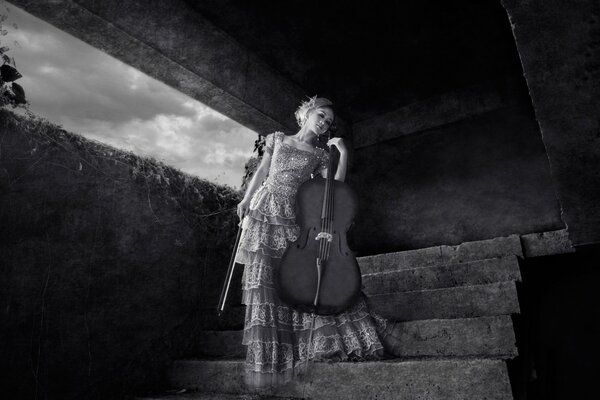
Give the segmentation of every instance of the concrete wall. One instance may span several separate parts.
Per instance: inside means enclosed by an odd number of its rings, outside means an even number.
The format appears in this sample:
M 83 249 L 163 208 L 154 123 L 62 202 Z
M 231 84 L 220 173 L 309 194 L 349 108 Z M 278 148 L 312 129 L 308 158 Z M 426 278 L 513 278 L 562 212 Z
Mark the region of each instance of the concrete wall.
M 234 207 L 239 199 L 238 193 L 184 175 L 177 171 L 151 162 L 86 140 L 51 127 L 24 121 L 5 111 L 0 111 L 0 312 L 0 370 L 3 398 L 86 399 L 122 398 L 128 394 L 160 387 L 166 363 L 180 356 L 194 339 L 194 330 L 202 327 L 215 308 L 235 235 L 237 218 L 231 210 L 211 216 L 202 215 Z M 157 176 L 169 177 L 169 183 Z
M 145 72 L 200 100 L 261 133 L 283 128 L 294 130 L 291 111 L 302 94 L 302 89 L 284 79 L 228 36 L 191 10 L 185 1 L 155 0 L 150 7 L 138 0 L 127 1 L 63 0 L 46 1 L 12 0 L 19 6 Z M 600 63 L 600 3 L 592 0 L 546 1 L 539 0 L 525 1 L 503 0 L 502 4 L 508 12 L 547 154 L 549 158 L 553 184 L 562 208 L 563 218 L 576 245 L 597 242 L 600 238 L 600 208 L 596 205 L 600 194 L 600 143 L 598 139 L 600 107 L 599 83 Z M 396 234 L 398 224 L 409 222 L 392 217 L 390 224 L 388 244 L 381 248 L 415 247 L 444 240 L 458 241 L 505 231 L 510 228 L 530 230 L 547 225 L 548 217 L 534 223 L 498 223 L 485 217 L 479 224 L 493 223 L 486 228 L 457 228 L 455 224 L 433 224 L 441 234 L 422 235 L 421 241 Z M 428 127 L 421 116 L 410 113 L 433 103 L 425 102 L 417 106 L 409 105 L 395 117 L 409 115 L 399 135 L 427 130 L 437 132 L 439 128 Z M 355 126 L 360 144 L 366 146 L 373 144 L 372 138 L 387 140 L 395 136 L 381 135 L 361 122 Z M 463 103 L 461 96 L 455 96 L 458 102 L 445 109 L 446 113 L 469 116 L 469 109 L 460 105 L 478 103 L 480 98 Z M 505 103 L 502 97 L 484 97 L 480 109 L 492 108 Z M 377 187 L 371 180 L 375 177 L 365 172 L 356 178 L 359 183 L 368 178 L 368 187 Z M 398 193 L 391 191 L 391 203 L 378 203 L 383 206 L 397 205 Z M 368 160 L 374 151 L 365 149 L 357 159 Z M 545 172 L 542 181 L 545 187 L 551 187 Z M 384 163 L 386 168 L 395 162 L 393 156 Z M 456 217 L 474 215 L 457 211 Z M 389 215 L 403 215 L 401 211 L 389 211 Z M 393 185 L 397 182 L 394 178 L 384 183 Z M 388 143 L 404 143 L 401 138 Z M 441 96 L 441 104 L 447 101 L 447 96 Z M 518 218 L 520 214 L 516 212 L 510 219 Z M 465 195 L 472 189 L 464 187 Z M 189 42 L 198 44 L 190 49 Z M 435 208 L 427 207 L 429 214 Z M 424 200 L 417 195 L 415 201 Z M 278 96 L 271 96 L 274 89 Z M 527 214 L 527 220 L 535 214 Z
M 600 242 L 600 208 L 598 204 L 600 197 L 600 3 L 596 0 L 532 0 L 528 1 L 502 0 L 511 22 L 517 46 L 546 149 L 566 225 L 575 246 Z
M 519 233 L 541 232 L 564 228 L 555 194 L 544 147 L 531 108 L 521 105 L 515 105 L 410 135 L 403 136 L 375 145 L 357 149 L 349 181 L 358 191 L 361 208 L 353 234 L 354 248 L 364 255 L 444 244 L 453 244 Z

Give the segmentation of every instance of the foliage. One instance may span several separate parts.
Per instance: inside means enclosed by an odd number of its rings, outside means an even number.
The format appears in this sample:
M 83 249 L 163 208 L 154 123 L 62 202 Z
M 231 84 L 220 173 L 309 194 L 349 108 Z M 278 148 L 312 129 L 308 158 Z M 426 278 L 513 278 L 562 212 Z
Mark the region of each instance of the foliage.
M 211 243 L 206 243 L 207 246 L 229 245 L 235 234 L 237 223 L 236 206 L 241 198 L 240 192 L 228 186 L 216 184 L 185 173 L 158 160 L 148 157 L 141 157 L 129 152 L 84 137 L 67 131 L 61 127 L 30 113 L 25 116 L 18 115 L 6 110 L 0 110 L 1 130 L 17 130 L 28 137 L 31 155 L 43 159 L 47 154 L 60 149 L 65 156 L 69 165 L 62 165 L 73 173 L 90 175 L 90 179 L 102 179 L 110 181 L 114 184 L 128 184 L 126 180 L 132 180 L 142 186 L 148 192 L 148 206 L 154 213 L 161 204 L 178 209 L 188 225 L 193 228 L 200 237 L 211 236 Z M 120 172 L 124 168 L 129 172 L 128 177 Z M 157 217 L 156 222 L 160 224 L 161 220 Z M 214 235 L 220 231 L 223 235 Z
M 27 105 L 24 89 L 18 84 L 15 81 L 21 78 L 22 76 L 16 68 L 15 60 L 7 54 L 9 47 L 3 46 L 1 39 L 0 42 L 0 56 L 2 60 L 2 65 L 0 65 L 0 107 L 4 107 L 8 105 L 14 107 Z M 3 13 L 0 16 L 0 36 L 6 36 L 8 32 L 2 27 L 7 18 L 7 14 Z
M 258 134 L 258 137 L 255 141 L 253 154 L 250 158 L 245 165 L 245 171 L 244 175 L 242 179 L 242 189 L 244 192 L 246 188 L 259 165 L 263 155 L 264 151 L 265 141 L 266 137 Z

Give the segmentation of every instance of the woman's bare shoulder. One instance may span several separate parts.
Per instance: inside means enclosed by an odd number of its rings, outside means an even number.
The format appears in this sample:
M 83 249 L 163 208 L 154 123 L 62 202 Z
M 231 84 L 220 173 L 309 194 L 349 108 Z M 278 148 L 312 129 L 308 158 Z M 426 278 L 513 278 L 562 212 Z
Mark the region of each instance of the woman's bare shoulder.
M 266 134 L 266 139 L 272 138 L 271 139 L 273 140 L 280 137 L 284 136 L 284 133 L 280 131 L 275 131 L 271 133 L 267 135 Z

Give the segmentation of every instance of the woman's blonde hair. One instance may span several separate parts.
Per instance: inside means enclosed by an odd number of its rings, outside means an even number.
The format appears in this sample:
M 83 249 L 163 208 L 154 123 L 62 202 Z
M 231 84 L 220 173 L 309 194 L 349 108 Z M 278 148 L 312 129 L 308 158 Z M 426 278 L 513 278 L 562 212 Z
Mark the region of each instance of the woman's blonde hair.
M 295 112 L 296 121 L 301 128 L 306 121 L 310 112 L 320 107 L 329 107 L 333 109 L 333 103 L 329 99 L 322 97 L 317 97 L 316 95 L 308 98 L 308 100 L 302 102 Z

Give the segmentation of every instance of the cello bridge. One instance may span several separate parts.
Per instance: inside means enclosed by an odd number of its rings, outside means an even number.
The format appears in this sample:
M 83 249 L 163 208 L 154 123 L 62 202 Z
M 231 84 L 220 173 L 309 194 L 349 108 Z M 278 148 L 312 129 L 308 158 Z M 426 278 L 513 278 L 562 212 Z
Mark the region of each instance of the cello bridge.
M 315 240 L 325 239 L 329 242 L 331 242 L 333 240 L 333 236 L 331 233 L 325 232 L 320 232 L 315 238 Z

